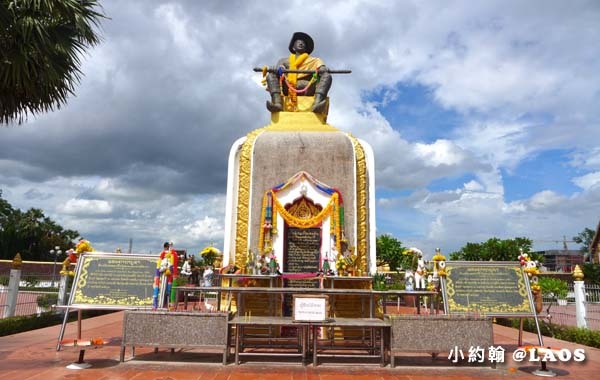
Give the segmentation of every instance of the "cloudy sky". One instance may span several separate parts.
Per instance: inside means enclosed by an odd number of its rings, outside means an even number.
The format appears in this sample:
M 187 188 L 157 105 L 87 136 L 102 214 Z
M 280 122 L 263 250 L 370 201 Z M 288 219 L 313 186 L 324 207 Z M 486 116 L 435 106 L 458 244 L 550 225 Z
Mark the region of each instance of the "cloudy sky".
M 3 197 L 18 209 L 40 208 L 64 227 L 78 230 L 99 251 L 127 250 L 130 237 L 136 253 L 158 252 L 166 239 L 195 254 L 210 242 L 222 248 L 228 151 L 236 139 L 270 122 L 265 106 L 267 95 L 252 67 L 275 64 L 286 52 L 292 32 L 307 31 L 315 40 L 315 52 L 332 69 L 351 69 L 353 74 L 334 77 L 328 122 L 370 143 L 376 155 L 377 234 L 390 233 L 407 246 L 418 246 L 430 255 L 435 246 L 447 254 L 470 242 L 524 236 L 533 239 L 535 249 L 562 248 L 563 235 L 569 240 L 587 227 L 596 228 L 600 214 L 600 4 L 596 1 L 230 1 L 101 1 L 108 19 L 102 23 L 103 42 L 84 57 L 82 69 L 85 75 L 66 108 L 28 120 L 25 125 L 0 128 L 0 187 Z

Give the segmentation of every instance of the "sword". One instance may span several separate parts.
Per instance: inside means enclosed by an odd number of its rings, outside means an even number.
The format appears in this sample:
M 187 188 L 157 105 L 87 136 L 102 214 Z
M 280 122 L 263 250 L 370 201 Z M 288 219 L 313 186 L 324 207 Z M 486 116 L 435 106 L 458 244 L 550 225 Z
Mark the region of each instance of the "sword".
M 281 68 L 281 72 L 284 73 L 308 74 L 312 74 L 318 71 L 316 70 L 291 70 L 283 68 Z M 349 70 L 337 70 L 327 69 L 326 71 L 331 74 L 349 74 L 353 71 Z M 270 73 L 278 73 L 280 69 L 272 68 L 274 67 L 269 67 L 266 71 Z M 263 68 L 256 67 L 252 69 L 255 72 L 263 72 Z

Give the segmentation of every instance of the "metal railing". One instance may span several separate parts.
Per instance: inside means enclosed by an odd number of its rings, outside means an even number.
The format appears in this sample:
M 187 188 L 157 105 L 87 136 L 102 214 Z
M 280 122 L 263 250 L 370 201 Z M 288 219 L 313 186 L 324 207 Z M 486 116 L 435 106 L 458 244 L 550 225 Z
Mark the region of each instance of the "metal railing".
M 577 326 L 577 317 L 575 301 L 574 286 L 570 283 L 566 300 L 557 300 L 545 294 L 543 298 L 544 308 L 541 314 L 542 320 L 555 324 L 565 326 Z M 585 319 L 588 329 L 593 330 L 600 330 L 600 286 L 595 284 L 584 284 L 584 290 L 585 300 L 583 304 L 585 312 Z
M 49 311 L 48 308 L 38 306 L 38 300 L 42 301 L 41 298 L 48 298 L 48 304 L 54 304 L 58 296 L 58 280 L 56 277 L 53 285 L 52 274 L 26 274 L 21 277 L 15 310 L 15 316 L 40 315 L 42 312 Z M 4 317 L 5 309 L 7 307 L 8 293 L 8 285 L 0 285 L 0 319 Z M 0 274 L 0 276 L 8 277 L 8 275 Z

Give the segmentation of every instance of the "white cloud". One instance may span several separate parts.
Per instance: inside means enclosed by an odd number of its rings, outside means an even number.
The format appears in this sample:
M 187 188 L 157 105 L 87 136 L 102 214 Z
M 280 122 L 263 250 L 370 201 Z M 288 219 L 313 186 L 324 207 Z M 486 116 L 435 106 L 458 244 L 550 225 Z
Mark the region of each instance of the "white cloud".
M 554 192 L 549 190 L 546 190 L 541 192 L 534 194 L 528 202 L 531 209 L 535 210 L 538 209 L 547 209 L 559 204 L 565 199 Z
M 234 140 L 269 122 L 263 103 L 267 97 L 252 66 L 273 65 L 286 52 L 292 25 L 299 25 L 315 38 L 316 52 L 332 68 L 352 68 L 353 74 L 334 76 L 329 123 L 371 143 L 376 156 L 376 182 L 384 196 L 378 200 L 383 223 L 398 220 L 425 246 L 454 247 L 493 235 L 563 236 L 596 225 L 599 206 L 600 128 L 600 69 L 598 37 L 600 9 L 595 3 L 568 3 L 539 1 L 433 2 L 356 1 L 292 2 L 283 10 L 278 1 L 228 3 L 218 2 L 186 2 L 106 1 L 103 6 L 110 19 L 103 21 L 104 41 L 83 58 L 85 76 L 66 106 L 59 111 L 43 115 L 18 128 L 0 128 L 0 180 L 4 197 L 19 208 L 39 207 L 62 224 L 96 240 L 93 244 L 111 250 L 133 238 L 135 251 L 159 250 L 162 240 L 174 240 L 178 247 L 196 249 L 222 237 L 227 153 Z M 532 197 L 506 203 L 503 174 L 519 172 L 521 162 L 550 149 L 566 151 L 575 174 L 569 180 L 583 190 L 569 195 L 537 184 Z M 400 85 L 426 86 L 435 104 L 457 114 L 461 122 L 446 131 L 434 128 L 427 141 L 412 141 L 380 111 L 391 104 L 415 107 Z M 464 178 L 466 182 L 431 191 L 431 183 Z M 383 94 L 367 103 L 362 96 L 375 92 Z M 275 18 L 272 9 L 280 9 Z
M 187 232 L 193 239 L 202 240 L 222 240 L 224 236 L 224 228 L 220 220 L 207 216 L 202 219 L 194 221 L 194 222 L 183 227 Z
M 415 154 L 424 162 L 426 166 L 434 167 L 442 165 L 446 165 L 448 166 L 461 164 L 468 158 L 464 151 L 450 141 L 446 140 L 438 140 L 431 144 L 416 143 L 414 148 Z
M 71 199 L 66 202 L 67 203 L 59 207 L 59 211 L 68 214 L 75 216 L 102 216 L 110 214 L 113 210 L 113 208 L 109 202 L 102 200 Z
M 528 143 L 527 125 L 515 123 L 500 123 L 496 121 L 475 121 L 459 131 L 456 143 L 462 147 L 472 152 L 481 159 L 491 163 L 496 167 L 502 166 L 511 169 L 528 156 L 535 147 Z
M 573 156 L 572 161 L 569 163 L 573 166 L 576 166 L 592 170 L 600 170 L 600 147 L 594 147 L 588 150 L 576 152 Z M 583 139 L 582 143 L 588 140 L 587 139 Z
M 600 183 L 600 171 L 590 173 L 583 176 L 577 177 L 572 180 L 575 184 L 585 190 L 588 190 L 594 187 L 597 187 Z
M 478 182 L 473 180 L 464 184 L 464 188 L 468 191 L 480 191 L 484 190 L 483 186 Z

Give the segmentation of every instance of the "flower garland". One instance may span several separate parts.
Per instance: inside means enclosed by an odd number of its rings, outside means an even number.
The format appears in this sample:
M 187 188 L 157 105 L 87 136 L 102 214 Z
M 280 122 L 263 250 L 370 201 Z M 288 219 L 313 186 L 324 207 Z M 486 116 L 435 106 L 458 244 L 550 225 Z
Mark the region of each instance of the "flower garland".
M 522 247 L 520 250 L 520 254 L 518 257 L 521 267 L 523 267 L 523 271 L 527 274 L 530 280 L 531 289 L 533 292 L 537 292 L 541 290 L 541 287 L 538 282 L 538 277 L 539 271 L 537 262 L 532 260 L 527 253 L 524 253 Z
M 297 94 L 303 94 L 307 92 L 310 87 L 314 82 L 318 80 L 318 77 L 316 73 L 314 73 L 311 78 L 309 82 L 305 88 L 301 90 L 299 90 L 283 76 L 285 82 L 288 87 L 288 89 L 290 92 L 290 97 L 292 93 L 296 95 Z
M 270 253 L 272 250 L 272 236 L 277 234 L 277 213 L 279 213 L 286 223 L 292 227 L 303 228 L 308 228 L 316 226 L 322 223 L 328 215 L 330 219 L 330 235 L 333 236 L 338 252 L 341 252 L 341 244 L 345 237 L 343 232 L 344 212 L 342 196 L 338 190 L 330 187 L 320 182 L 306 172 L 302 171 L 291 177 L 287 182 L 274 187 L 266 192 L 263 197 L 263 206 L 261 212 L 261 226 L 259 234 L 259 250 L 264 253 Z M 303 178 L 306 178 L 321 191 L 331 196 L 329 201 L 325 207 L 316 215 L 308 219 L 304 219 L 298 218 L 288 212 L 282 204 L 278 201 L 276 194 Z
M 334 213 L 332 212 L 335 208 L 338 202 L 337 194 L 333 194 L 330 200 L 327 205 L 316 215 L 310 218 L 306 219 L 298 218 L 289 213 L 276 197 L 274 197 L 274 203 L 276 210 L 280 213 L 282 217 L 290 226 L 294 227 L 303 228 L 307 228 L 314 227 L 320 224 L 326 216 L 333 216 Z

